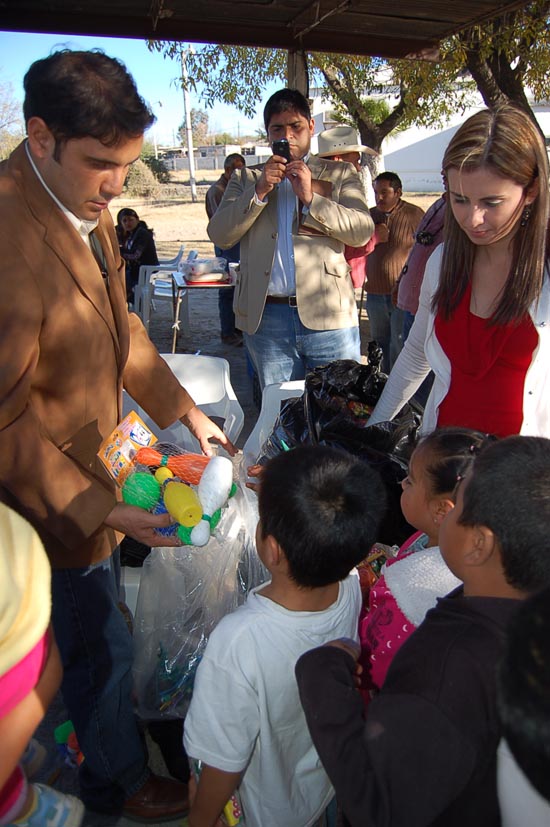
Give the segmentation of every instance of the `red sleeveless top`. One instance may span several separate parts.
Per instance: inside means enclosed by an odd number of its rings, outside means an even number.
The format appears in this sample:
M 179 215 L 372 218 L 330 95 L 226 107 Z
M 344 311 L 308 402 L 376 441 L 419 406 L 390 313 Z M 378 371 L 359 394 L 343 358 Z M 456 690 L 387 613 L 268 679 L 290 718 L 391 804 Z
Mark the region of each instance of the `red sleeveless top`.
M 490 325 L 490 321 L 470 313 L 471 285 L 468 286 L 461 301 L 449 319 L 445 321 L 438 312 L 435 321 L 435 333 L 451 364 L 451 383 L 447 394 L 440 406 L 438 414 L 438 426 L 457 426 L 468 427 L 502 437 L 520 432 L 523 419 L 523 398 L 525 378 L 539 338 L 529 315 L 518 324 Z

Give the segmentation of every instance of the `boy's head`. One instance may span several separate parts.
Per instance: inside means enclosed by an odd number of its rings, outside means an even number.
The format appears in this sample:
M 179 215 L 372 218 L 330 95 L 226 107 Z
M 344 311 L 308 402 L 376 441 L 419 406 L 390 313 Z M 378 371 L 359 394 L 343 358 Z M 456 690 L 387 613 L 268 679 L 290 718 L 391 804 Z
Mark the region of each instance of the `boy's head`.
M 272 536 L 283 552 L 287 561 L 290 576 L 297 585 L 307 588 L 322 587 L 342 580 L 364 558 L 375 541 L 379 524 L 385 509 L 385 492 L 379 475 L 363 462 L 346 453 L 330 448 L 318 446 L 298 448 L 280 455 L 268 463 L 263 473 L 259 494 L 259 536 L 262 541 Z
M 508 630 L 506 650 L 499 671 L 498 691 L 499 709 L 504 735 L 518 765 L 539 793 L 550 801 L 550 589 L 545 589 L 525 601 L 514 616 Z
M 519 592 L 530 593 L 550 585 L 550 554 L 548 550 L 548 527 L 550 523 L 550 440 L 537 437 L 512 436 L 488 446 L 475 460 L 472 471 L 459 486 L 456 507 L 448 513 L 441 526 L 439 539 L 442 554 L 449 567 L 462 580 L 472 576 L 491 576 L 494 584 L 499 575 L 508 586 Z

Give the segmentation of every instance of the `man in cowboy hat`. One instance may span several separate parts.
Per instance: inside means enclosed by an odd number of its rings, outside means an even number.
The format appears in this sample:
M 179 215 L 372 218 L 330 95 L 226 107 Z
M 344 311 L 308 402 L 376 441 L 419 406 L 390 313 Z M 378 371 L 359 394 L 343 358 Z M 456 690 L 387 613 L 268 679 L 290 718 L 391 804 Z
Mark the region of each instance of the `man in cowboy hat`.
M 359 173 L 361 169 L 361 152 L 376 157 L 377 152 L 365 145 L 358 143 L 356 130 L 349 126 L 338 126 L 321 132 L 318 136 L 318 157 L 351 163 Z M 377 244 L 388 240 L 388 230 L 385 224 L 379 224 L 370 240 L 365 245 L 358 247 L 345 246 L 344 255 L 351 268 L 350 275 L 354 288 L 361 288 L 365 280 L 367 256 L 372 252 Z
M 270 97 L 264 110 L 264 121 L 270 143 L 286 139 L 289 160 L 276 152 L 264 165 L 237 170 L 229 182 L 221 204 L 208 225 L 208 235 L 223 250 L 240 242 L 240 270 L 235 288 L 234 308 L 237 327 L 244 331 L 245 344 L 255 367 L 261 386 L 286 380 L 304 378 L 307 370 L 339 358 L 360 359 L 360 342 L 356 301 L 344 252 L 344 244 L 356 246 L 366 243 L 372 234 L 373 224 L 359 176 L 350 165 L 320 159 L 309 152 L 314 125 L 307 99 L 297 90 L 283 88 Z

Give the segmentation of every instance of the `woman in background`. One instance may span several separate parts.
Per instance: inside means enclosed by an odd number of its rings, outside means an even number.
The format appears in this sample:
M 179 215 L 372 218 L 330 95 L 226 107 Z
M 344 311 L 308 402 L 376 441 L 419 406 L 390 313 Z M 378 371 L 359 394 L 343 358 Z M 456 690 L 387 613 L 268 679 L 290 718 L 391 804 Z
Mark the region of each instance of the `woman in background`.
M 134 289 L 139 279 L 139 269 L 141 265 L 155 265 L 159 263 L 154 240 L 153 232 L 134 210 L 129 208 L 125 208 L 118 211 L 116 228 L 121 254 L 126 263 L 126 289 L 128 302 L 134 303 Z

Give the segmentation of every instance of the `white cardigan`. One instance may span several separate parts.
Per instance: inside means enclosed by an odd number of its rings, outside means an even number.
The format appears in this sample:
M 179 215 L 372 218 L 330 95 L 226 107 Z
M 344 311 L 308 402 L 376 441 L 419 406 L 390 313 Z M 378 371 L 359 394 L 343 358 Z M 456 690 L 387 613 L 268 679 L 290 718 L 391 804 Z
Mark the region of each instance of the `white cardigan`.
M 392 419 L 413 395 L 431 369 L 434 373 L 434 383 L 426 404 L 421 430 L 424 435 L 434 430 L 437 424 L 439 406 L 448 392 L 451 378 L 451 364 L 436 336 L 434 328 L 435 316 L 431 309 L 432 298 L 437 288 L 444 245 L 439 245 L 428 261 L 421 290 L 417 315 L 406 342 L 392 370 L 383 392 L 369 420 L 369 425 Z M 550 401 L 548 397 L 550 374 L 550 278 L 547 270 L 539 301 L 531 307 L 530 312 L 539 340 L 525 379 L 523 406 L 523 419 L 520 434 L 539 436 L 550 438 Z

